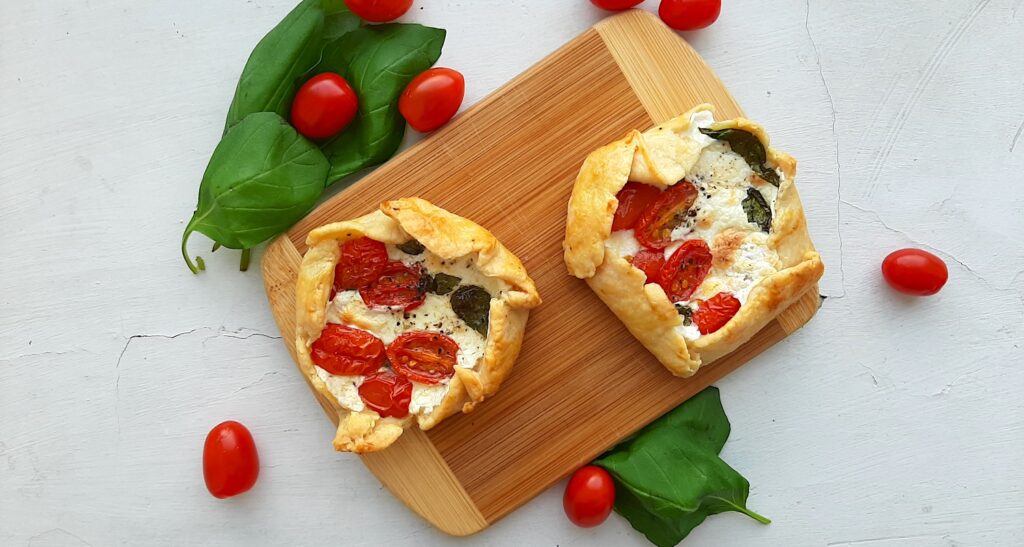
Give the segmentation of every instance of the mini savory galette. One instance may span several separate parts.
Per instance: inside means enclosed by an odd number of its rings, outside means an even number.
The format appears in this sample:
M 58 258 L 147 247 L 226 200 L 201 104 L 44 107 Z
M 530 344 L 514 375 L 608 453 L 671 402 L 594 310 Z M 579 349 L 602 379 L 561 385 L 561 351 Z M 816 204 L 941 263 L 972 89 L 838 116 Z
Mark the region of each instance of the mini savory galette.
M 584 162 L 575 184 L 569 206 L 564 252 L 569 273 L 585 281 L 634 335 L 674 376 L 690 376 L 700 367 L 736 349 L 807 291 L 814 289 L 824 267 L 808 235 L 804 214 L 794 183 L 796 160 L 768 146 L 768 137 L 760 126 L 742 118 L 715 123 L 711 106 L 703 105 L 643 133 L 637 131 L 592 153 Z
M 308 249 L 299 269 L 296 297 L 296 348 L 298 361 L 313 387 L 320 392 L 338 414 L 338 430 L 333 444 L 338 451 L 371 452 L 390 446 L 413 421 L 425 431 L 456 412 L 470 412 L 476 404 L 496 392 L 518 355 L 530 309 L 540 304 L 539 294 L 520 261 L 488 231 L 474 223 L 415 197 L 382 203 L 380 210 L 353 220 L 326 225 L 312 231 L 307 238 Z

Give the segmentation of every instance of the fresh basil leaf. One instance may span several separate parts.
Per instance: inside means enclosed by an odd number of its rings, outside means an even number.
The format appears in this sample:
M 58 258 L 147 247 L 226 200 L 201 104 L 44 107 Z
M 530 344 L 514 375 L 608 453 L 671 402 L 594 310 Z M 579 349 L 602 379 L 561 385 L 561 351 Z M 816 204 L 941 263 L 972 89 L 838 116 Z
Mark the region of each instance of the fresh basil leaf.
M 657 514 L 649 511 L 642 505 L 638 497 L 628 488 L 618 487 L 615 494 L 614 510 L 627 519 L 631 526 L 646 537 L 650 542 L 660 547 L 674 547 L 708 516 L 702 512 L 694 512 L 690 516 L 678 519 L 664 519 Z
M 746 215 L 749 222 L 756 224 L 766 233 L 770 232 L 772 221 L 772 215 L 770 207 L 760 191 L 753 187 L 747 188 L 747 197 L 742 200 L 741 205 Z
M 242 72 L 227 116 L 225 132 L 250 114 L 258 112 L 274 112 L 286 118 L 295 92 L 300 84 L 299 78 L 318 62 L 323 47 L 324 11 L 321 6 L 321 0 L 304 0 L 260 40 L 250 55 Z
M 323 8 L 325 12 L 325 21 L 322 36 L 322 40 L 326 42 L 332 41 L 349 32 L 361 26 L 362 20 L 348 9 L 343 0 L 322 0 Z
M 750 483 L 717 456 L 729 435 L 730 427 L 716 388 L 708 388 L 643 429 L 631 439 L 619 445 L 594 462 L 608 470 L 616 482 L 616 510 L 630 521 L 631 525 L 658 545 L 675 545 L 709 515 L 729 511 L 741 512 L 763 523 L 769 523 L 767 519 L 745 508 Z
M 418 255 L 424 252 L 425 248 L 420 242 L 414 239 L 412 239 L 403 243 L 396 245 L 397 248 L 403 252 L 410 255 Z
M 780 180 L 777 172 L 767 164 L 766 152 L 763 144 L 756 136 L 749 132 L 737 129 L 729 128 L 718 130 L 707 128 L 699 128 L 700 132 L 712 138 L 728 142 L 733 152 L 744 158 L 754 172 L 766 181 L 777 187 L 780 185 Z
M 483 335 L 487 337 L 491 295 L 481 287 L 473 285 L 466 285 L 458 288 L 450 298 L 452 309 L 466 324 Z
M 437 273 L 434 277 L 434 282 L 433 293 L 440 295 L 445 295 L 453 291 L 461 281 L 461 278 L 443 273 Z
M 229 130 L 215 149 L 204 174 L 199 190 L 197 207 L 182 236 L 182 253 L 190 269 L 195 273 L 197 269 L 188 257 L 186 243 L 192 232 L 199 231 L 226 248 L 248 249 L 284 231 L 309 211 L 321 193 L 329 167 L 327 160 L 315 145 L 300 135 L 276 113 L 265 112 L 251 114 Z
M 329 184 L 361 169 L 382 163 L 391 157 L 402 143 L 406 124 L 398 110 L 398 97 L 412 78 L 432 66 L 440 55 L 445 36 L 445 30 L 414 24 L 385 24 L 360 27 L 325 45 L 321 62 L 311 72 L 334 72 L 342 74 L 355 90 L 359 99 L 358 113 L 349 126 L 338 135 L 320 145 L 331 163 L 331 170 L 327 180 Z

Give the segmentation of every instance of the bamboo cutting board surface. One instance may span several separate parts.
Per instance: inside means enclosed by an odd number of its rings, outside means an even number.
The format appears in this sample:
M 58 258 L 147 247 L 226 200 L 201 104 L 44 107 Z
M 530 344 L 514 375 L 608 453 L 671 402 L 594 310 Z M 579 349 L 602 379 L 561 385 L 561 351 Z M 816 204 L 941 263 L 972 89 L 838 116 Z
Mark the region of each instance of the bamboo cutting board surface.
M 605 19 L 436 132 L 321 206 L 269 246 L 262 263 L 268 297 L 284 339 L 294 357 L 294 282 L 308 232 L 322 224 L 363 215 L 387 199 L 416 195 L 487 227 L 524 262 L 543 299 L 543 305 L 531 313 L 525 340 L 515 368 L 497 395 L 478 406 L 472 414 L 453 416 L 430 431 L 408 430 L 389 450 L 362 456 L 367 467 L 404 503 L 442 531 L 463 536 L 485 528 L 628 435 L 732 371 L 804 324 L 818 309 L 817 291 L 808 293 L 743 347 L 688 379 L 673 378 L 630 334 L 583 282 L 567 275 L 562 259 L 566 207 L 578 169 L 589 152 L 625 135 L 630 129 L 645 129 L 706 101 L 715 105 L 719 119 L 743 115 L 727 90 L 691 48 L 651 14 L 636 9 Z M 337 419 L 332 403 L 317 396 L 329 417 Z

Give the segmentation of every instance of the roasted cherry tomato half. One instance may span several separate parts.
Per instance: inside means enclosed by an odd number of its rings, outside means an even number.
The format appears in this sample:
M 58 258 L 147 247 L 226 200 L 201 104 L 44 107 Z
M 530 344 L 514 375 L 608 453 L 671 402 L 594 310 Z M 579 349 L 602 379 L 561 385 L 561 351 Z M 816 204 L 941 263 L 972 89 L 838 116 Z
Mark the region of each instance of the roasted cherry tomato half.
M 686 300 L 695 292 L 705 278 L 711 267 L 713 256 L 707 244 L 702 239 L 685 240 L 680 247 L 673 253 L 661 270 L 660 274 L 659 283 L 665 291 L 670 301 L 675 302 Z
M 660 250 L 643 249 L 632 257 L 631 264 L 645 273 L 647 277 L 647 283 L 655 283 L 659 281 L 660 271 L 665 263 L 664 252 Z
M 386 265 L 378 278 L 368 286 L 358 289 L 362 299 L 367 306 L 384 307 L 397 307 L 409 311 L 419 306 L 424 302 L 426 292 L 422 284 L 423 272 L 417 267 L 411 268 L 400 262 L 391 262 Z
M 659 16 L 667 25 L 677 30 L 687 31 L 701 29 L 709 26 L 718 19 L 721 9 L 721 0 L 662 0 L 659 9 Z
M 407 332 L 398 336 L 387 348 L 387 356 L 395 372 L 417 382 L 429 384 L 439 384 L 453 375 L 459 347 L 455 341 L 443 334 L 432 332 Z
M 651 203 L 646 207 L 637 223 L 635 233 L 637 239 L 643 246 L 654 249 L 663 249 L 671 243 L 671 232 L 685 221 L 690 210 L 699 195 L 696 188 L 691 182 L 683 180 L 663 192 Z
M 344 0 L 348 9 L 361 18 L 369 22 L 380 23 L 391 21 L 406 13 L 411 7 L 413 0 Z
M 708 299 L 698 301 L 698 308 L 692 315 L 692 319 L 702 335 L 710 334 L 725 326 L 739 310 L 741 306 L 740 301 L 730 294 L 720 292 Z
M 625 186 L 617 193 L 616 197 L 618 204 L 613 218 L 612 231 L 630 229 L 634 228 L 637 222 L 646 208 L 661 195 L 661 190 L 651 185 L 635 182 L 627 182 Z
M 615 497 L 615 488 L 613 480 L 609 473 L 601 467 L 589 465 L 578 470 L 571 476 L 563 497 L 563 508 L 569 520 L 579 527 L 593 527 L 602 523 L 606 520 L 613 508 Z
M 367 407 L 384 417 L 402 418 L 408 415 L 412 392 L 412 384 L 408 379 L 389 370 L 383 370 L 372 374 L 366 377 L 358 389 L 361 398 Z
M 643 2 L 643 0 L 590 0 L 592 4 L 602 9 L 613 11 L 619 11 L 631 8 Z
M 893 289 L 906 294 L 918 296 L 926 296 L 936 294 L 944 286 L 948 279 L 948 271 L 944 262 L 938 256 L 920 249 L 908 248 L 895 251 L 887 256 L 882 263 L 882 272 L 886 281 Z
M 310 79 L 300 87 L 293 100 L 290 117 L 292 125 L 303 135 L 312 139 L 323 139 L 333 136 L 342 130 L 352 121 L 358 109 L 358 101 L 356 93 L 344 78 L 335 73 L 322 73 Z
M 259 459 L 252 435 L 244 425 L 235 421 L 226 421 L 214 427 L 206 437 L 203 450 L 203 470 L 205 483 L 210 493 L 217 498 L 225 498 L 237 495 L 247 491 L 255 484 L 259 473 Z
M 465 82 L 461 73 L 449 68 L 435 67 L 418 74 L 406 87 L 399 98 L 399 111 L 412 128 L 420 132 L 433 131 L 448 122 L 457 112 L 464 98 Z
M 333 375 L 365 375 L 378 370 L 385 360 L 386 352 L 383 342 L 375 336 L 367 331 L 333 323 L 329 323 L 325 326 L 319 338 L 312 344 L 310 357 L 315 364 Z
M 357 289 L 367 286 L 378 279 L 383 272 L 389 261 L 387 250 L 385 244 L 366 237 L 361 237 L 340 244 L 340 258 L 335 270 L 334 289 L 338 291 Z

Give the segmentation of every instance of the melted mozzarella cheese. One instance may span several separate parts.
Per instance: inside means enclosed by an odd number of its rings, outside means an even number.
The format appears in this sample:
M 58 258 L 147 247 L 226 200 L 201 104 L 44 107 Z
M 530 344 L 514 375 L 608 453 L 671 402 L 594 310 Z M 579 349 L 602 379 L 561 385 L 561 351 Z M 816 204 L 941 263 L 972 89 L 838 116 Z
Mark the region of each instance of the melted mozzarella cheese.
M 356 375 L 334 375 L 330 373 L 318 366 L 315 366 L 316 374 L 326 385 L 329 391 L 335 398 L 341 406 L 350 410 L 358 412 L 363 410 L 365 406 L 358 392 L 358 387 L 362 384 L 364 377 Z
M 635 237 L 634 229 L 616 231 L 611 233 L 605 243 L 606 248 L 617 255 L 623 257 L 629 257 L 634 256 L 640 251 L 641 246 Z
M 486 352 L 486 337 L 470 327 L 456 315 L 451 306 L 450 295 L 427 294 L 422 305 L 408 312 L 398 308 L 367 307 L 357 290 L 339 291 L 327 306 L 326 322 L 356 327 L 374 334 L 387 346 L 402 333 L 417 331 L 437 332 L 448 336 L 458 344 L 459 350 L 456 355 L 456 367 L 475 369 Z M 444 260 L 427 250 L 415 256 L 405 253 L 391 245 L 387 245 L 390 260 L 402 262 L 409 266 L 420 264 L 430 274 L 444 273 L 461 278 L 460 285 L 476 285 L 485 289 L 494 297 L 509 289 L 509 285 L 501 280 L 488 277 L 480 273 L 471 257 L 449 260 Z M 364 381 L 362 376 L 335 376 L 316 366 L 318 376 L 327 384 L 329 390 L 343 407 L 357 412 L 366 407 L 358 394 L 358 386 Z M 448 391 L 448 381 L 437 385 L 430 385 L 414 382 L 409 410 L 411 414 L 429 415 L 441 402 Z
M 744 305 L 751 290 L 762 279 L 778 271 L 780 264 L 777 254 L 767 247 L 768 234 L 758 231 L 747 234 L 734 254 L 730 263 L 724 268 L 717 266 L 713 267 L 703 282 L 691 298 L 696 299 L 708 299 L 720 292 L 726 292 L 731 294 Z

